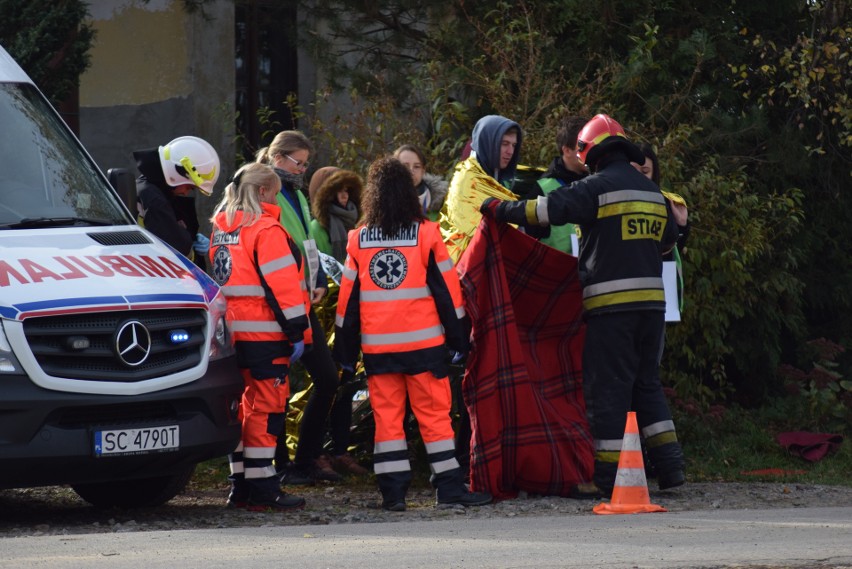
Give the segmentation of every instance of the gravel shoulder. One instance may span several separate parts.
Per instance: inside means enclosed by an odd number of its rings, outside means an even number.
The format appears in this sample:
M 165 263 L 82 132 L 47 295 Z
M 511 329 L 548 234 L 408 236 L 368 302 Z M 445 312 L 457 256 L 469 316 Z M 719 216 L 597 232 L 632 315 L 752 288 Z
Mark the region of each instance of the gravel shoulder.
M 593 515 L 591 509 L 598 501 L 522 495 L 518 498 L 476 508 L 435 507 L 433 492 L 426 487 L 414 488 L 408 493 L 408 511 L 400 513 L 384 512 L 379 508 L 379 492 L 370 481 L 347 480 L 342 483 L 293 488 L 293 493 L 306 497 L 307 507 L 302 511 L 288 514 L 250 512 L 224 508 L 227 487 L 200 490 L 189 489 L 162 507 L 131 510 L 100 510 L 89 506 L 66 487 L 51 487 L 0 491 L 0 538 L 27 536 L 242 527 L 310 525 L 438 520 L 464 516 L 470 518 L 505 518 L 544 515 Z M 675 490 L 655 491 L 653 480 L 650 484 L 651 501 L 673 512 L 718 509 L 794 508 L 801 507 L 852 507 L 852 487 L 811 485 L 795 483 L 689 483 Z

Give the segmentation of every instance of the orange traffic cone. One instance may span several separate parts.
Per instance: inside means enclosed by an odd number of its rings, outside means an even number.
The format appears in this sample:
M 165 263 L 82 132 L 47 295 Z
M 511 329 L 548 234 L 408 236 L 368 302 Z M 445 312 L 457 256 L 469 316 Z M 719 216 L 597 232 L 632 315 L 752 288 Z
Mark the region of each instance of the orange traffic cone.
M 620 453 L 617 473 L 610 503 L 602 503 L 594 507 L 593 511 L 597 514 L 620 514 L 662 512 L 666 512 L 666 508 L 650 503 L 649 495 L 645 473 L 637 422 L 635 412 L 628 412 L 621 452 Z

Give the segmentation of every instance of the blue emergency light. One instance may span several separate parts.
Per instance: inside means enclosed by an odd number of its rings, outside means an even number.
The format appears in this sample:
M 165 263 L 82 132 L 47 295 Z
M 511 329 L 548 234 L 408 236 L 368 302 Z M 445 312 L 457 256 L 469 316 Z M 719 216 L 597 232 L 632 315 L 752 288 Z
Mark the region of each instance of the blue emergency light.
M 186 330 L 180 329 L 170 331 L 169 338 L 172 344 L 181 344 L 186 342 L 190 339 L 190 335 Z

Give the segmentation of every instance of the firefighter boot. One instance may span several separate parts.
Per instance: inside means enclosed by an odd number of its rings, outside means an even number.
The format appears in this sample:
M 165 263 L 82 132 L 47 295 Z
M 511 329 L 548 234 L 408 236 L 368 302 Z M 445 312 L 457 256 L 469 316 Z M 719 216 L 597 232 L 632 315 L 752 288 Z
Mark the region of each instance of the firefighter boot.
M 649 458 L 654 466 L 657 476 L 658 486 L 660 490 L 664 490 L 680 486 L 685 483 L 684 464 L 684 459 L 682 449 L 678 441 L 674 441 L 656 446 L 649 445 L 648 452 Z
M 490 493 L 484 492 L 470 492 L 464 484 L 461 470 L 458 466 L 449 470 L 439 473 L 433 474 L 431 478 L 431 483 L 436 489 L 437 505 L 449 505 L 458 504 L 466 507 L 471 506 L 480 506 L 490 503 L 493 499 Z
M 593 483 L 600 491 L 605 498 L 611 496 L 614 485 L 618 467 L 617 460 L 614 462 L 595 460 L 594 465 Z

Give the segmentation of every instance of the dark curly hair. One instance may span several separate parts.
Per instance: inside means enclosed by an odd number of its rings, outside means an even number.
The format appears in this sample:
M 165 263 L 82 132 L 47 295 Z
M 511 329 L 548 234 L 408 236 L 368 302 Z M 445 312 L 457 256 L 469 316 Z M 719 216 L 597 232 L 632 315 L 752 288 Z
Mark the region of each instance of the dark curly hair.
M 391 235 L 416 221 L 423 221 L 425 218 L 413 184 L 413 180 L 409 171 L 400 161 L 392 157 L 382 157 L 373 162 L 369 168 L 366 185 L 362 198 L 363 220 L 366 226 L 380 228 L 385 235 Z

